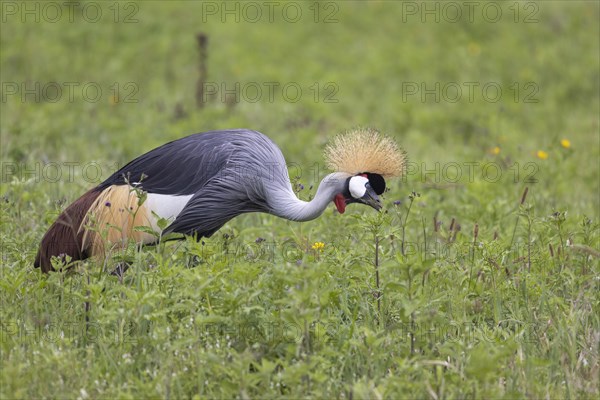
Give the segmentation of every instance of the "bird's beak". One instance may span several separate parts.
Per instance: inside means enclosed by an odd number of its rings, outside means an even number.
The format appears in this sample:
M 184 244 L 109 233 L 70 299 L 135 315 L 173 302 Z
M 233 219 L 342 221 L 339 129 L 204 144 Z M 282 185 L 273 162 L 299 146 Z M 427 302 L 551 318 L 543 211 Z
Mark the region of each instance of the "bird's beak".
M 372 207 L 373 208 L 378 211 L 382 208 L 382 204 L 380 199 L 373 189 L 370 185 L 368 182 L 365 186 L 367 190 L 366 191 L 365 195 L 360 199 L 361 202 Z

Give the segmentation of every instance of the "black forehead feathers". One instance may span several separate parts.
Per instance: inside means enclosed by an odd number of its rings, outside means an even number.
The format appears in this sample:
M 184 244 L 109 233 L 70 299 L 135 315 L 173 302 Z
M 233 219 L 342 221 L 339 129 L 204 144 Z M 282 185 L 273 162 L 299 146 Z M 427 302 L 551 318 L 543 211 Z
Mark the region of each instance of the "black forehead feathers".
M 380 195 L 384 192 L 386 188 L 386 184 L 384 179 L 381 175 L 373 173 L 366 172 L 358 175 L 366 175 L 367 179 L 368 179 L 371 186 L 375 192 L 376 194 Z

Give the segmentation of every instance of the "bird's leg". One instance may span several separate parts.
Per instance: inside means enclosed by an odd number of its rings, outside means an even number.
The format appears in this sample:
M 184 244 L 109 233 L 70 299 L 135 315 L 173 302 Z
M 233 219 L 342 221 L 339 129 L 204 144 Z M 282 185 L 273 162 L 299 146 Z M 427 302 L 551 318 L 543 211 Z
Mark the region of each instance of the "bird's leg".
M 181 241 L 186 239 L 186 237 L 185 235 L 181 235 L 183 236 L 170 237 L 161 240 L 163 244 L 164 243 L 170 241 Z M 158 243 L 154 243 L 152 244 L 148 244 L 151 245 L 155 245 Z

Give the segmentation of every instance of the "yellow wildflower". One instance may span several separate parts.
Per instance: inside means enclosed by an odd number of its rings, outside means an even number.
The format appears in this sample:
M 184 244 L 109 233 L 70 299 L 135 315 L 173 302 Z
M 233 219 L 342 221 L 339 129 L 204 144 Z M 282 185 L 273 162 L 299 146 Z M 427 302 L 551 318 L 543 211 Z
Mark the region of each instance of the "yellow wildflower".
M 325 246 L 326 245 L 322 242 L 316 242 L 312 245 L 312 249 L 315 250 L 322 250 Z
M 548 157 L 549 156 L 548 153 L 542 150 L 538 150 L 536 153 L 536 155 L 539 159 L 546 160 Z
M 500 147 L 497 146 L 493 148 L 490 151 L 490 153 L 494 155 L 498 155 L 499 154 L 501 150 Z
M 562 139 L 560 142 L 561 146 L 566 149 L 567 149 L 571 147 L 571 143 L 570 140 L 566 139 Z

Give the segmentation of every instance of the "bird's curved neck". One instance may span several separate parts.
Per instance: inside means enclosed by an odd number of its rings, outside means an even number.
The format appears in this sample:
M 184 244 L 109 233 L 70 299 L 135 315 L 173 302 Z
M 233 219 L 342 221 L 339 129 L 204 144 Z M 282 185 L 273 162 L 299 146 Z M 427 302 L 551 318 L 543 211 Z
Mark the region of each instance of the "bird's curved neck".
M 273 193 L 269 202 L 272 214 L 294 221 L 308 221 L 316 218 L 322 214 L 330 202 L 332 202 L 336 194 L 340 193 L 344 190 L 345 182 L 348 176 L 347 174 L 339 173 L 334 173 L 326 176 L 321 182 L 317 190 L 315 197 L 309 202 L 303 201 L 297 198 L 290 185 L 289 189 L 283 190 L 283 189 Z

